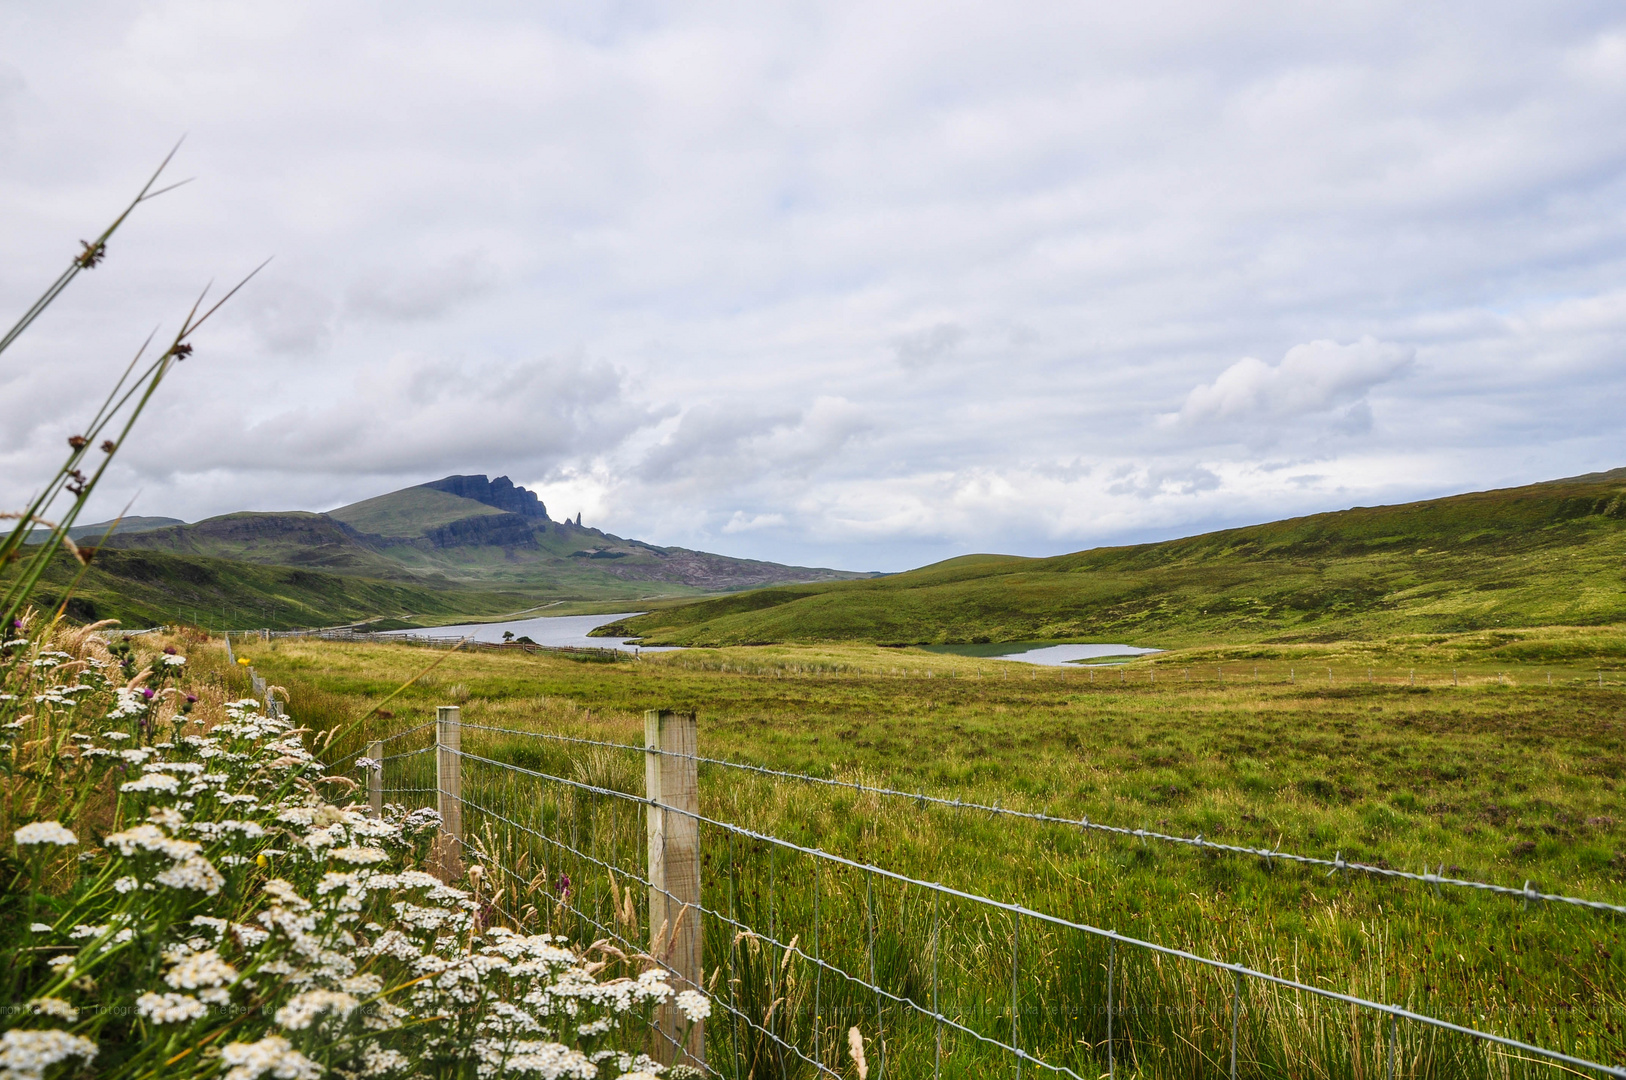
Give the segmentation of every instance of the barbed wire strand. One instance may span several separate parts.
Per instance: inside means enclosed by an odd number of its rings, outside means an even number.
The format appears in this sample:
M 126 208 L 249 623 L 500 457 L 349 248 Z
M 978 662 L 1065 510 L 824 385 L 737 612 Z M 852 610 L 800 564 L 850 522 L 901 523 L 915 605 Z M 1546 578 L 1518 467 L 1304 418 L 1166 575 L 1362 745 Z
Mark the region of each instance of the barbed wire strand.
M 886 797 L 904 799 L 949 809 L 984 813 L 1238 855 L 1330 868 L 1329 877 L 1341 870 L 1441 886 L 1471 889 L 1528 901 L 1546 901 L 1626 916 L 1626 906 L 1534 890 L 1528 881 L 1520 888 L 1446 876 L 1435 871 L 1418 873 L 1342 859 L 1341 852 L 1330 859 L 1270 849 L 1227 844 L 1204 839 L 1200 834 L 1188 837 L 1091 821 L 1086 817 L 1076 819 L 973 802 L 774 769 L 768 767 L 697 755 L 678 754 L 653 748 L 539 732 L 464 724 L 462 728 L 674 757 L 784 779 Z
M 1437 1017 L 1335 991 L 1122 934 L 1005 901 L 1001 901 L 851 859 L 642 797 L 532 770 L 457 750 L 451 753 L 465 759 L 606 796 L 623 799 L 693 819 L 729 833 L 886 878 L 907 885 L 1102 938 L 1301 992 L 1380 1012 L 1390 1016 L 1492 1042 L 1626 1080 L 1626 1067 L 1614 1067 L 1447 1021 Z

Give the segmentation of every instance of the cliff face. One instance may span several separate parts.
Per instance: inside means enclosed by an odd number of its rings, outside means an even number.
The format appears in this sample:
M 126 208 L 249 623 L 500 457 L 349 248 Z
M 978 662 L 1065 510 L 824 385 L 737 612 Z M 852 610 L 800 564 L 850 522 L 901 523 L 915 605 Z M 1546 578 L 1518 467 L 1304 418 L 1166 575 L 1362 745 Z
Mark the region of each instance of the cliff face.
M 533 520 L 549 521 L 545 506 L 535 493 L 515 485 L 505 475 L 489 481 L 485 475 L 455 475 L 419 486 L 465 498 Z
M 425 537 L 435 548 L 449 548 L 463 546 L 491 546 L 537 548 L 536 533 L 539 527 L 544 528 L 537 520 L 515 513 L 504 513 L 466 518 L 429 530 Z M 544 513 L 542 520 L 547 521 Z

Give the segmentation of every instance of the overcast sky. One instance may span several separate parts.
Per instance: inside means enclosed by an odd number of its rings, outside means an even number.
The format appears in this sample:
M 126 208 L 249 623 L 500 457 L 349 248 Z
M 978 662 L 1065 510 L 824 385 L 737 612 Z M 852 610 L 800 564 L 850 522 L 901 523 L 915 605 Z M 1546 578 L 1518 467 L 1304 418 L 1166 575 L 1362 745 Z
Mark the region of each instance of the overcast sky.
M 1626 379 L 1626 9 L 1617 3 L 1313 3 L 803 4 L 40 3 L 0 0 L 0 321 L 9 324 L 185 134 L 172 173 L 195 182 L 140 209 L 109 251 L 0 363 L 0 503 L 16 508 L 55 466 L 98 395 L 154 325 L 172 328 L 198 288 L 276 259 L 204 332 L 123 453 L 91 510 L 199 518 L 236 509 L 324 509 L 452 473 L 505 474 L 540 493 L 551 512 L 639 539 L 791 562 L 892 571 L 972 550 L 1046 554 L 1324 510 L 1522 483 L 1626 465 L 1619 432 Z

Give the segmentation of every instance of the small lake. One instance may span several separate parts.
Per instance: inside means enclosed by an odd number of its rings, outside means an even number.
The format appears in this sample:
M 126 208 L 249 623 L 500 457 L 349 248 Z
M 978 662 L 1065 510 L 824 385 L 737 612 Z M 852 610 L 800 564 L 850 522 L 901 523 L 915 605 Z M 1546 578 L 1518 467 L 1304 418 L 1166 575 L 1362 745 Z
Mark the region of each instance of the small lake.
M 527 637 L 540 646 L 614 649 L 634 652 L 636 648 L 614 637 L 588 637 L 590 630 L 642 613 L 627 612 L 615 614 L 539 617 L 498 622 L 447 625 L 414 630 L 380 632 L 378 636 L 408 636 L 446 638 L 473 637 L 476 641 L 500 643 L 506 630 L 516 637 Z M 645 648 L 641 651 L 669 651 L 663 648 Z
M 927 651 L 957 655 L 1007 660 L 1046 666 L 1056 666 L 1108 659 L 1120 661 L 1162 651 L 1154 648 L 1144 648 L 1118 644 L 1055 644 L 1047 642 L 1011 642 L 958 645 L 924 646 Z

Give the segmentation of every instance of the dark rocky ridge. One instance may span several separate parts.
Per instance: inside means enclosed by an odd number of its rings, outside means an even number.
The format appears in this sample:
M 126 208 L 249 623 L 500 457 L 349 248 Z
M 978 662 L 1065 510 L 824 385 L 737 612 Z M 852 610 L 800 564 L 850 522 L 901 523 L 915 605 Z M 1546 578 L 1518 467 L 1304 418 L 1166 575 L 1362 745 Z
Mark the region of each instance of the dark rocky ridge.
M 484 475 L 454 475 L 419 486 L 441 491 L 474 501 L 527 518 L 549 521 L 545 506 L 535 493 L 513 484 L 506 475 L 490 480 Z

